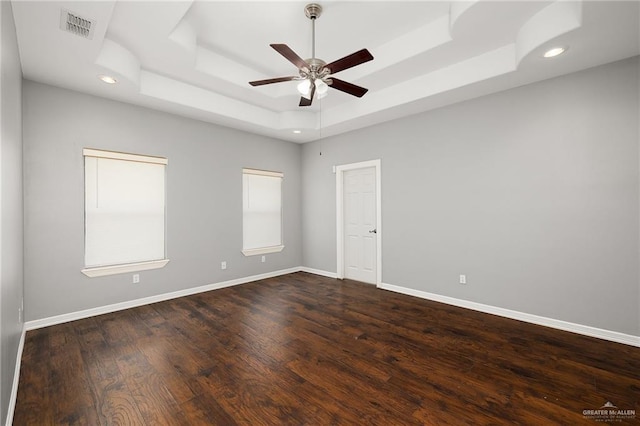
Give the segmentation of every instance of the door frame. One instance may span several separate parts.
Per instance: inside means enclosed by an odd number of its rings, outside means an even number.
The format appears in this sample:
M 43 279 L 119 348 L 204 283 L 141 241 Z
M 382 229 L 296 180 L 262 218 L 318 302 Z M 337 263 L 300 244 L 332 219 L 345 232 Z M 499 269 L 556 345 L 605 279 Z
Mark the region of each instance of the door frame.
M 359 169 L 374 167 L 376 176 L 376 226 L 377 232 L 376 237 L 376 281 L 374 284 L 379 287 L 382 283 L 382 247 L 381 216 L 381 159 L 372 160 L 336 166 L 336 224 L 337 236 L 336 240 L 337 244 L 336 250 L 337 256 L 337 279 L 344 279 L 344 198 L 344 172 Z

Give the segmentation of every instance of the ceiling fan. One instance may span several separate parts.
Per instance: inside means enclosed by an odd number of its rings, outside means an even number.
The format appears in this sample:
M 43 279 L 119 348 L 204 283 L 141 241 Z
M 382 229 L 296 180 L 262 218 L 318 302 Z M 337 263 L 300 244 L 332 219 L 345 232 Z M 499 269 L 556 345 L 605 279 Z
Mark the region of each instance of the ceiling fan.
M 315 20 L 322 14 L 322 7 L 318 4 L 312 3 L 305 6 L 305 15 L 312 21 L 312 58 L 304 60 L 285 44 L 270 44 L 270 46 L 298 68 L 299 75 L 274 78 L 248 82 L 253 86 L 257 86 L 294 80 L 299 81 L 298 90 L 302 96 L 300 100 L 299 106 L 310 106 L 314 96 L 317 92 L 319 98 L 324 97 L 329 87 L 333 88 L 357 97 L 361 97 L 369 90 L 354 84 L 332 77 L 337 73 L 346 69 L 356 66 L 374 59 L 368 49 L 363 49 L 328 64 L 324 61 L 315 57 Z

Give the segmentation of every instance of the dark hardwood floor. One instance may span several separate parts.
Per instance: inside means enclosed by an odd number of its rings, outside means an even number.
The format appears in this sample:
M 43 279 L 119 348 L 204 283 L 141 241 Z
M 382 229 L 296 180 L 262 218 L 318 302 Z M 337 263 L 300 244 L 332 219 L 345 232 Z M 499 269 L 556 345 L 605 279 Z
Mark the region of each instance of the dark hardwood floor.
M 583 410 L 599 409 L 608 401 L 625 410 L 636 410 L 638 417 L 624 422 L 637 424 L 640 419 L 640 349 L 397 294 L 359 283 L 335 280 L 304 273 L 293 274 L 27 332 L 24 349 L 14 425 L 84 424 L 89 425 L 237 425 L 357 425 L 464 424 L 589 425 L 602 424 L 583 416 Z

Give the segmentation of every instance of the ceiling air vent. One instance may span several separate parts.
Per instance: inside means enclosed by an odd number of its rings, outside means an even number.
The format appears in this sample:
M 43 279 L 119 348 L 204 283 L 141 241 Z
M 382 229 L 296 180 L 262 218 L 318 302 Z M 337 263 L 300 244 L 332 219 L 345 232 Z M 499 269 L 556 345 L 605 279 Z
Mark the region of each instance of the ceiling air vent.
M 62 9 L 60 19 L 60 28 L 63 30 L 87 39 L 92 39 L 95 27 L 95 21 L 90 19 L 84 18 L 75 13 Z

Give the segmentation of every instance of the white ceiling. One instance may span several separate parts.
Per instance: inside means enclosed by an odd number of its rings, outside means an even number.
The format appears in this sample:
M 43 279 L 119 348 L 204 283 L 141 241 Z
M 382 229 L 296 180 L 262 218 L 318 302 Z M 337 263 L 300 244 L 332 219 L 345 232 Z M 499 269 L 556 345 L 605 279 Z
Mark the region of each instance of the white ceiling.
M 303 58 L 311 57 L 311 22 L 304 16 L 305 1 L 188 1 L 180 2 L 158 1 L 12 1 L 24 78 L 278 138 L 302 143 L 464 100 L 640 54 L 639 1 L 360 1 L 318 1 L 324 10 L 316 22 L 316 56 L 330 62 L 366 47 L 376 59 L 339 73 L 338 78 L 370 89 L 361 99 L 335 90 L 310 107 L 299 107 L 295 81 L 252 88 L 248 81 L 298 74 L 294 66 L 270 47 L 270 43 L 285 43 Z M 92 39 L 86 39 L 59 29 L 62 8 L 96 22 Z M 552 59 L 542 58 L 543 51 L 558 45 L 569 47 L 566 53 Z M 117 77 L 118 84 L 106 85 L 96 77 L 102 73 Z

